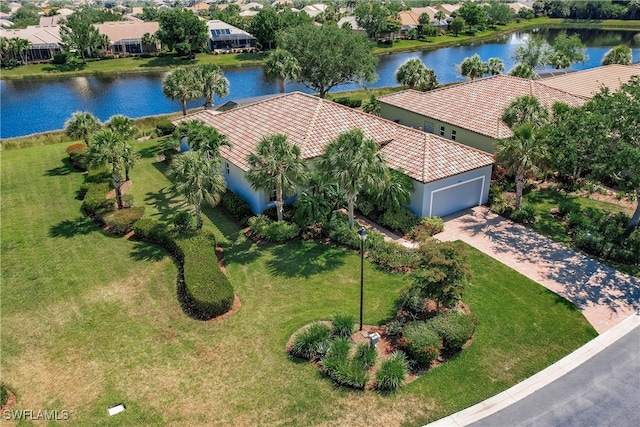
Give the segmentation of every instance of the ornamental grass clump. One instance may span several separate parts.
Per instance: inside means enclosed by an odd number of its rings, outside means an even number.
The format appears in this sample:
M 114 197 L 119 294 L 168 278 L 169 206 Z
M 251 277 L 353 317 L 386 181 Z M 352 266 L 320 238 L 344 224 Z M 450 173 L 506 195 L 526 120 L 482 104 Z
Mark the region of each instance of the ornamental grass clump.
M 353 363 L 356 363 L 362 366 L 364 370 L 368 370 L 375 364 L 377 357 L 377 351 L 375 347 L 371 346 L 366 343 L 359 343 L 356 347 L 355 353 L 353 359 Z
M 408 373 L 409 365 L 404 353 L 398 350 L 393 352 L 389 359 L 382 361 L 379 369 L 376 374 L 376 389 L 387 391 L 394 390 L 403 384 Z
M 332 318 L 332 336 L 339 338 L 349 338 L 352 334 L 354 330 L 355 321 L 355 317 L 351 315 L 341 314 L 334 314 Z
M 329 327 L 320 323 L 314 323 L 305 330 L 300 332 L 295 336 L 294 341 L 291 347 L 290 352 L 293 356 L 305 359 L 310 360 L 319 355 L 322 348 L 325 346 L 329 339 L 331 332 Z

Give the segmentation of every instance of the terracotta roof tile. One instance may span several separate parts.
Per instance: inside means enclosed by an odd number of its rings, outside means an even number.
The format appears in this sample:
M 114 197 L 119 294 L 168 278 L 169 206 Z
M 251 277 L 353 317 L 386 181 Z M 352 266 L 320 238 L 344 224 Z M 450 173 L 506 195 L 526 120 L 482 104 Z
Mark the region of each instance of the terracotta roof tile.
M 600 91 L 601 86 L 605 86 L 614 91 L 619 90 L 621 85 L 628 82 L 633 75 L 640 75 L 640 69 L 636 66 L 628 66 L 617 64 L 609 65 L 581 71 L 560 76 L 547 78 L 539 81 L 541 84 L 577 95 L 591 98 Z
M 221 149 L 222 156 L 243 170 L 248 171 L 247 155 L 254 152 L 257 145 L 264 136 L 275 133 L 285 134 L 289 141 L 299 146 L 303 157 L 307 159 L 318 157 L 323 153 L 324 147 L 341 133 L 356 128 L 361 129 L 366 137 L 384 145 L 381 150 L 385 155 L 390 167 L 402 171 L 418 181 L 425 183 L 493 164 L 493 157 L 487 153 L 411 128 L 325 100 L 298 92 L 294 92 L 221 113 L 205 110 L 174 120 L 175 125 L 184 120 L 199 119 L 227 135 L 232 145 Z
M 571 94 L 545 85 L 536 81 L 503 75 L 498 75 L 492 77 L 471 81 L 426 92 L 411 90 L 404 91 L 380 97 L 380 101 L 415 113 L 496 139 L 509 137 L 512 133 L 508 126 L 501 120 L 502 112 L 515 98 L 525 95 L 534 95 L 544 106 L 551 107 L 555 101 L 561 101 L 573 106 L 579 106 L 585 103 L 587 98 Z

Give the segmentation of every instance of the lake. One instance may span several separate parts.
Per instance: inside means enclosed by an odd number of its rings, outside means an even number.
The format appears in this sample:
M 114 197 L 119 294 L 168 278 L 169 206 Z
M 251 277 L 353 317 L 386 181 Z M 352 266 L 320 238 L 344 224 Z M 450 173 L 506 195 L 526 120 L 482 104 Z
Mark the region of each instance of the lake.
M 56 80 L 0 80 L 0 138 L 7 138 L 60 129 L 75 111 L 89 111 L 103 121 L 116 114 L 121 114 L 134 118 L 180 111 L 179 101 L 169 101 L 162 93 L 162 79 L 166 73 L 152 73 L 141 75 L 130 75 L 106 77 L 72 77 Z M 381 56 L 377 71 L 380 79 L 366 87 L 381 87 L 396 86 L 395 71 L 405 60 L 417 56 L 430 68 L 434 69 L 440 83 L 447 83 L 465 80 L 458 74 L 455 65 L 477 52 L 485 62 L 490 56 L 503 59 L 507 71 L 515 65 L 510 57 L 514 50 L 529 37 L 530 33 L 515 33 L 487 42 L 438 49 L 433 51 L 393 54 Z M 624 31 L 576 30 L 585 44 L 589 58 L 584 64 L 575 64 L 573 69 L 587 69 L 599 66 L 605 53 L 613 46 L 624 44 L 632 46 L 633 62 L 640 62 L 640 33 Z M 216 105 L 229 100 L 278 93 L 278 84 L 264 80 L 261 68 L 243 68 L 223 71 L 230 83 L 230 95 L 222 99 L 216 99 Z M 538 32 L 550 43 L 562 30 L 546 30 Z M 299 83 L 289 83 L 286 92 L 299 90 L 308 93 L 313 92 Z M 344 85 L 331 91 L 358 89 L 359 85 Z M 195 100 L 188 103 L 189 109 L 202 105 L 203 100 Z

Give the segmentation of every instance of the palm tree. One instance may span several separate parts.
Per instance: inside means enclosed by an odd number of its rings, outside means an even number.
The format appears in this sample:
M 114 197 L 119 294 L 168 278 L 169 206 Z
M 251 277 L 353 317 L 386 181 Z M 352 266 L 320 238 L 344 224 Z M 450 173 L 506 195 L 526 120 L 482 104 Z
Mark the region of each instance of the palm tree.
M 296 58 L 287 51 L 283 49 L 276 49 L 268 54 L 263 65 L 263 73 L 268 80 L 278 80 L 280 93 L 285 93 L 285 85 L 287 80 L 293 80 L 297 79 L 301 72 L 301 68 Z
M 530 66 L 526 64 L 518 64 L 513 68 L 509 71 L 508 75 L 527 79 L 532 80 L 536 78 L 536 74 L 534 70 Z
M 210 109 L 213 105 L 214 96 L 225 97 L 229 92 L 229 82 L 227 78 L 226 79 L 218 66 L 214 64 L 201 64 L 196 69 L 196 73 L 202 87 L 202 94 L 205 100 L 204 105 L 205 109 Z
M 191 150 L 196 152 L 203 156 L 216 162 L 221 160 L 220 151 L 220 146 L 231 146 L 227 136 L 218 132 L 216 128 L 206 125 L 202 120 L 188 120 L 179 123 L 174 133 L 179 139 L 186 138 Z
M 381 104 L 381 102 L 376 98 L 374 94 L 371 94 L 368 100 L 367 100 L 363 103 L 362 108 L 363 112 L 365 112 L 376 116 L 380 116 Z
M 506 168 L 507 172 L 515 175 L 516 187 L 516 192 L 515 209 L 520 210 L 523 192 L 528 174 L 538 172 L 540 167 L 547 157 L 546 146 L 537 137 L 534 125 L 531 123 L 526 123 L 515 128 L 512 137 L 498 141 L 495 156 L 498 163 Z
M 137 126 L 134 121 L 130 118 L 126 116 L 122 115 L 113 115 L 106 123 L 106 127 L 121 135 L 125 140 L 130 140 L 134 139 L 138 132 Z
M 352 226 L 354 222 L 354 208 L 359 192 L 365 190 L 375 193 L 379 192 L 387 181 L 387 177 L 390 173 L 383 154 L 378 151 L 378 145 L 373 139 L 365 139 L 363 132 L 357 128 L 343 133 L 325 147 L 325 151 L 318 163 L 318 168 L 321 172 L 325 182 L 336 182 L 345 196 L 348 207 L 349 222 Z
M 203 224 L 201 211 L 203 200 L 214 207 L 220 200 L 221 196 L 226 189 L 226 183 L 214 161 L 209 160 L 195 152 L 188 152 L 178 157 L 173 160 L 169 169 L 168 174 L 173 181 L 173 187 L 174 191 L 184 196 L 187 202 L 194 205 L 197 224 L 196 228 L 201 229 Z
M 88 112 L 74 112 L 72 118 L 66 121 L 65 126 L 65 132 L 70 138 L 77 139 L 83 139 L 88 146 L 91 136 L 101 128 L 101 123 L 95 116 Z
M 504 62 L 499 58 L 490 58 L 487 63 L 488 65 L 488 70 L 489 74 L 494 75 L 498 75 L 503 73 L 504 71 Z
M 113 185 L 115 190 L 118 209 L 123 209 L 121 189 L 122 182 L 123 182 L 121 173 L 126 162 L 131 168 L 135 162 L 136 158 L 130 154 L 133 150 L 120 134 L 110 129 L 104 129 L 93 136 L 91 145 L 87 151 L 87 158 L 89 166 L 100 166 L 107 165 L 111 166 Z
M 602 62 L 602 65 L 619 64 L 626 65 L 630 65 L 632 60 L 632 55 L 631 48 L 625 45 L 619 45 L 609 50 L 605 55 Z
M 477 77 L 482 77 L 489 73 L 489 65 L 485 62 L 483 62 L 478 54 L 466 58 L 459 65 L 461 75 L 468 78 L 472 81 Z
M 123 151 L 122 162 L 124 167 L 125 175 L 125 181 L 130 181 L 130 171 L 134 166 L 137 161 L 140 157 L 139 155 L 130 144 L 126 144 Z
M 406 205 L 410 202 L 412 193 L 414 189 L 413 182 L 409 176 L 400 171 L 394 170 L 390 170 L 390 173 L 387 177 L 387 181 L 384 185 L 382 191 L 374 195 L 374 199 L 378 205 L 385 210 L 407 206 Z
M 518 97 L 507 106 L 503 112 L 502 116 L 502 120 L 512 129 L 516 127 L 530 122 L 536 130 L 548 122 L 549 118 L 549 114 L 547 110 L 539 101 L 536 97 L 529 95 L 524 95 L 519 97 Z
M 425 91 L 433 89 L 439 85 L 434 71 L 426 67 L 420 59 L 416 57 L 408 60 L 399 67 L 396 72 L 396 78 L 399 83 L 407 86 L 411 89 Z
M 167 75 L 163 82 L 163 92 L 166 97 L 172 100 L 180 100 L 184 117 L 187 113 L 186 104 L 187 100 L 196 99 L 201 96 L 203 92 L 198 80 L 196 73 L 193 69 L 185 68 L 178 68 Z
M 438 21 L 442 21 L 446 19 L 446 14 L 442 11 L 437 11 L 434 15 L 434 19 L 437 19 Z
M 272 134 L 263 138 L 256 147 L 256 153 L 250 153 L 247 158 L 250 168 L 245 176 L 253 188 L 271 192 L 275 188 L 276 197 L 275 201 L 278 221 L 283 221 L 283 193 L 295 191 L 306 179 L 306 168 L 299 147 L 288 142 L 286 136 L 281 134 Z

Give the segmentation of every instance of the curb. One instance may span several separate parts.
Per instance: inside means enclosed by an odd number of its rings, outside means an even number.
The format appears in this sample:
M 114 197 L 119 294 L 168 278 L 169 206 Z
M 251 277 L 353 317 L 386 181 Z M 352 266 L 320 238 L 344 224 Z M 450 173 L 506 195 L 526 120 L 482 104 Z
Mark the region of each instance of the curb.
M 640 325 L 640 311 L 631 315 L 613 327 L 555 363 L 529 378 L 502 392 L 482 402 L 456 413 L 426 425 L 425 427 L 442 427 L 446 426 L 459 427 L 473 423 L 493 414 L 526 397 L 561 377 L 600 352 Z

